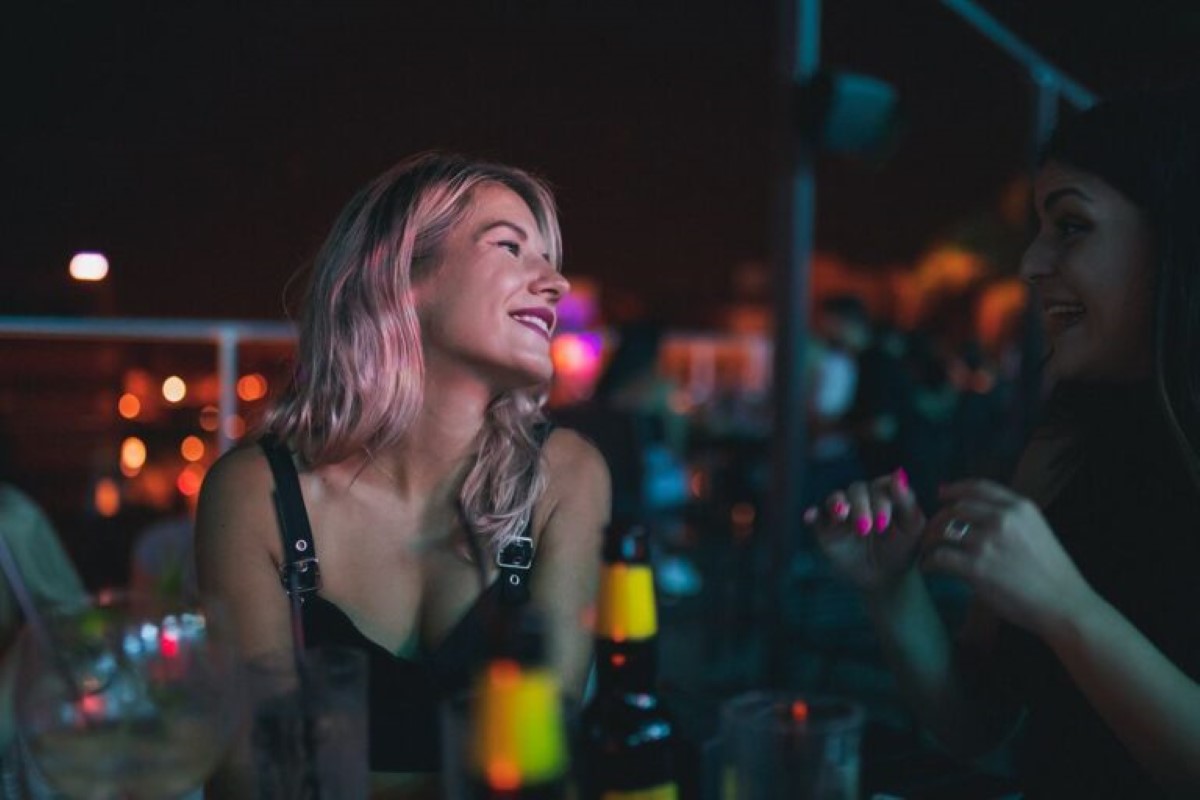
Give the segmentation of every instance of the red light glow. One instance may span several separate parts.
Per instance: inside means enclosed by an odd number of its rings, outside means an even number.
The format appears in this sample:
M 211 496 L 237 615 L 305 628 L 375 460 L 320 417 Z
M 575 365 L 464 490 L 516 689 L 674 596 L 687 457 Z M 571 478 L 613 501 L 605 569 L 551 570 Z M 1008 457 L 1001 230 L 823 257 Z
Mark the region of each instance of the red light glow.
M 178 657 L 179 653 L 179 641 L 177 632 L 170 630 L 163 630 L 160 635 L 159 645 L 160 651 L 163 657 L 169 659 L 174 659 Z
M 521 776 L 517 765 L 506 759 L 496 759 L 489 763 L 487 769 L 487 780 L 490 788 L 501 791 L 513 791 L 521 787 Z

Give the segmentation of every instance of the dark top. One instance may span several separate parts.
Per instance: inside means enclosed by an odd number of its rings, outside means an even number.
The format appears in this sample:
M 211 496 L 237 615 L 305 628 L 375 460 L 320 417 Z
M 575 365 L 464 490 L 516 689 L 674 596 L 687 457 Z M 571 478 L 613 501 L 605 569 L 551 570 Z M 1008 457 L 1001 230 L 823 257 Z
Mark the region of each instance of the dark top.
M 394 772 L 432 772 L 441 768 L 441 741 L 438 714 L 441 701 L 468 686 L 470 680 L 487 655 L 489 634 L 505 612 L 510 613 L 527 602 L 533 559 L 532 547 L 508 545 L 499 557 L 500 576 L 487 587 L 435 648 L 412 659 L 393 654 L 364 635 L 343 611 L 317 591 L 303 593 L 304 603 L 299 605 L 306 648 L 325 646 L 353 647 L 365 651 L 368 659 L 368 725 L 369 765 L 372 770 Z M 276 484 L 276 499 L 286 555 L 298 539 L 305 540 L 301 549 L 308 560 L 317 558 L 290 453 L 275 438 L 267 436 L 259 443 L 270 460 Z M 534 431 L 539 445 L 549 436 L 549 426 L 542 425 Z M 531 543 L 532 519 L 519 538 Z M 313 580 L 314 590 L 320 584 L 313 571 L 302 576 Z M 288 586 L 287 569 L 283 570 L 284 586 Z
M 1074 475 L 1043 511 L 1053 530 L 1089 584 L 1194 681 L 1200 679 L 1200 625 L 1196 621 L 1197 567 L 1200 562 L 1200 497 L 1189 483 L 1148 390 L 1139 386 L 1090 392 L 1085 410 L 1073 416 L 1072 424 L 1082 433 L 1064 459 Z M 1007 624 L 1001 627 L 996 664 L 1001 684 L 1024 701 L 1027 711 L 1024 727 L 1015 744 L 1016 767 L 1028 798 L 1098 797 L 1149 798 L 1164 795 L 1151 776 L 1140 767 L 1093 708 L 1047 645 L 1026 631 Z
M 372 770 L 396 772 L 429 772 L 439 770 L 441 761 L 438 711 L 441 700 L 467 687 L 476 667 L 484 660 L 489 616 L 498 612 L 499 583 L 493 581 L 435 649 L 412 659 L 394 655 L 362 634 L 342 610 L 319 594 L 312 597 L 302 608 L 306 646 L 346 646 L 365 650 L 368 657 L 369 763 Z

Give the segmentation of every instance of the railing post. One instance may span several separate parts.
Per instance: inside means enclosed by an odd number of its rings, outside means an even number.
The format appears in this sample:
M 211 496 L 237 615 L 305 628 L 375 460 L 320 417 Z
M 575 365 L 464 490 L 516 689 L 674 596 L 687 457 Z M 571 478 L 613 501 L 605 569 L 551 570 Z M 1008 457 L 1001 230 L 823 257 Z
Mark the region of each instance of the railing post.
M 228 326 L 222 326 L 219 331 L 218 338 L 219 422 L 217 436 L 219 454 L 223 454 L 232 447 L 233 438 L 229 432 L 237 411 L 237 398 L 235 388 L 237 379 L 239 338 L 236 329 Z

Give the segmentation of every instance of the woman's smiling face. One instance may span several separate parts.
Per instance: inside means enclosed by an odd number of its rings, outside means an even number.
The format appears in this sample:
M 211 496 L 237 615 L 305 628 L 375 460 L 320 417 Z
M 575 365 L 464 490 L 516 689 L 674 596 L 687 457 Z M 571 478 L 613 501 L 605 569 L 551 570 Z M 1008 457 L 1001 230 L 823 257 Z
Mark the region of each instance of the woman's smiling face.
M 1052 160 L 1039 172 L 1034 185 L 1039 231 L 1022 258 L 1021 275 L 1032 285 L 1049 346 L 1046 370 L 1050 382 L 1065 380 L 1124 381 L 1148 377 L 1152 366 L 1152 313 L 1153 279 L 1151 234 L 1141 211 L 1128 199 L 1098 177 Z
M 533 386 L 549 381 L 553 373 L 550 344 L 555 325 L 557 303 L 569 290 L 569 284 L 552 261 L 548 246 L 527 203 L 512 190 L 494 182 L 475 188 L 470 199 L 470 211 L 448 233 L 438 255 L 438 265 L 413 288 L 421 324 L 427 372 L 448 369 L 476 374 L 497 391 Z

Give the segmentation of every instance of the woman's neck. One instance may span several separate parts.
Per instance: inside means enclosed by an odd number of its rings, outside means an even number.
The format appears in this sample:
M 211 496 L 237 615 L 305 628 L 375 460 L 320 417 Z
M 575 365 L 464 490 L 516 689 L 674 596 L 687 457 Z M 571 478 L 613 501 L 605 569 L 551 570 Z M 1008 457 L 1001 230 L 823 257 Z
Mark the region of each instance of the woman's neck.
M 380 472 L 402 496 L 427 498 L 441 496 L 452 497 L 466 474 L 479 433 L 483 426 L 489 397 L 475 387 L 461 385 L 447 386 L 445 381 L 426 380 L 423 406 L 402 441 L 386 449 L 368 455 L 366 467 Z

